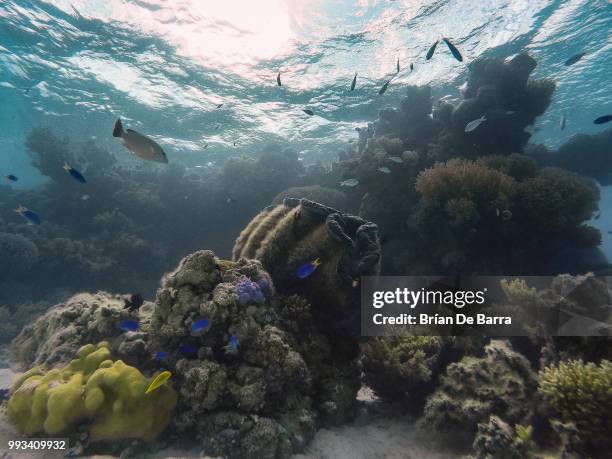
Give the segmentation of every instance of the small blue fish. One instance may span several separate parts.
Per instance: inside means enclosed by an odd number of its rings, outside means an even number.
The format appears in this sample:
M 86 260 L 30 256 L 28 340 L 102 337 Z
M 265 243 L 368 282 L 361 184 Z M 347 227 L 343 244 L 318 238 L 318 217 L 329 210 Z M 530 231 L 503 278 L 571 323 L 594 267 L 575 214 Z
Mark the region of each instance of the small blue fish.
M 18 177 L 12 174 L 8 174 L 10 175 L 6 175 L 5 178 L 10 181 L 16 182 L 18 181 Z
M 203 330 L 208 329 L 210 325 L 210 321 L 206 318 L 202 318 L 194 322 L 191 326 L 191 331 L 195 333 L 197 333 Z
M 37 225 L 41 224 L 41 220 L 39 216 L 34 212 L 28 209 L 20 204 L 17 209 L 13 210 L 20 215 L 31 225 Z
M 118 328 L 125 332 L 130 331 L 137 331 L 139 328 L 139 324 L 137 321 L 131 320 L 124 320 L 120 322 L 119 321 Z
M 153 359 L 159 361 L 160 361 L 166 358 L 167 356 L 167 352 L 163 351 L 158 351 L 153 354 Z
M 306 263 L 302 265 L 298 268 L 297 273 L 298 278 L 303 279 L 304 279 L 311 275 L 321 263 L 320 259 L 316 257 L 316 259 L 310 262 Z
M 187 344 L 183 344 L 179 346 L 179 350 L 183 355 L 188 356 L 192 356 L 198 353 L 198 348 L 194 345 Z
M 72 167 L 67 163 L 64 163 L 63 169 L 72 177 L 76 180 L 81 183 L 86 183 L 86 180 L 82 174 L 77 170 Z
M 238 338 L 234 335 L 230 335 L 229 341 L 229 345 L 230 349 L 229 353 L 236 355 L 238 352 L 239 345 L 239 341 Z

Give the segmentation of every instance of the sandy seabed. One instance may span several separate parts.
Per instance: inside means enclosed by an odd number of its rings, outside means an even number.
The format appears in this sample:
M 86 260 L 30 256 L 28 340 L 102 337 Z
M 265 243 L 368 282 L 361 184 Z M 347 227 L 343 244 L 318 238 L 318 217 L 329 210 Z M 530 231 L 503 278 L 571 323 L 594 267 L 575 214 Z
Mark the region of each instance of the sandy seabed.
M 457 456 L 428 444 L 427 440 L 420 437 L 412 422 L 392 414 L 393 408 L 377 400 L 369 388 L 362 388 L 358 395 L 360 405 L 359 414 L 353 423 L 341 427 L 319 430 L 314 439 L 308 446 L 304 454 L 295 455 L 293 459 L 451 459 Z M 8 440 L 20 438 L 7 422 L 3 413 L 0 422 L 0 459 L 22 459 L 61 458 L 65 456 L 61 453 L 8 452 Z M 190 450 L 185 451 L 175 448 L 170 448 L 159 451 L 151 459 L 182 459 L 201 458 L 200 451 Z M 15 375 L 10 369 L 4 368 L 0 370 L 0 389 L 9 388 Z M 90 459 L 110 459 L 115 456 L 101 456 L 84 456 Z

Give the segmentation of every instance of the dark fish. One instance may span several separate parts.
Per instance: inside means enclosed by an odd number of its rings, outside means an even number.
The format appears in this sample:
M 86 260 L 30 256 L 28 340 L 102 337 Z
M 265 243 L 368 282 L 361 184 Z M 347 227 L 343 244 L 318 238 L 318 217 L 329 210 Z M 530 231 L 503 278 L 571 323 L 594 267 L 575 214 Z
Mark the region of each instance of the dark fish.
M 596 220 L 600 218 L 601 214 L 599 213 L 595 215 L 594 218 Z
M 16 182 L 18 181 L 18 177 L 12 174 L 8 174 L 10 175 L 6 175 L 5 178 L 10 181 Z
M 384 94 L 386 91 L 391 80 L 388 80 L 381 88 L 378 93 L 380 95 Z
M 608 230 L 608 234 L 612 234 L 612 230 Z
M 129 298 L 124 298 L 124 309 L 128 309 L 131 311 L 137 311 L 141 307 L 144 302 L 144 301 L 143 297 L 139 294 L 140 293 L 130 294 Z
M 564 112 L 560 125 L 560 130 L 564 130 L 566 125 L 566 115 Z
M 233 144 L 234 148 L 236 145 L 236 141 L 234 141 Z
M 121 138 L 125 147 L 136 155 L 146 160 L 164 163 L 169 163 L 166 154 L 159 144 L 150 138 L 131 129 L 124 129 L 121 120 L 117 119 L 115 123 L 112 135 L 114 137 Z
M 119 321 L 118 328 L 125 332 L 130 331 L 137 331 L 139 328 L 139 324 L 137 321 L 131 320 L 124 320 L 120 322 Z
M 437 46 L 439 42 L 439 40 L 436 40 L 431 46 L 428 51 L 426 55 L 426 60 L 430 60 L 432 58 Z
M 191 331 L 195 333 L 201 332 L 203 330 L 208 329 L 210 325 L 210 321 L 206 318 L 202 318 L 194 322 L 191 326 Z
M 86 180 L 82 174 L 77 170 L 72 167 L 67 163 L 64 163 L 63 169 L 72 177 L 76 180 L 81 183 L 86 183 Z
M 216 127 L 216 129 L 217 131 L 220 127 L 221 126 L 219 122 Z
M 179 350 L 183 355 L 188 356 L 192 356 L 198 353 L 198 349 L 195 345 L 187 344 L 183 344 L 179 346 Z
M 604 115 L 594 120 L 594 124 L 604 124 L 608 122 L 612 121 L 612 115 Z
M 412 62 L 410 65 L 410 71 L 413 71 L 414 65 Z
M 209 144 L 207 142 L 204 147 L 204 149 L 208 148 Z
M 352 81 L 350 88 L 351 91 L 354 91 L 356 85 L 357 77 L 357 73 L 355 73 L 355 75 Z
M 297 277 L 301 279 L 302 279 L 306 278 L 312 274 L 321 263 L 320 259 L 316 257 L 316 259 L 310 262 L 304 264 L 299 267 L 297 271 Z
M 277 84 L 279 87 L 282 86 L 281 79 L 281 73 L 279 72 L 277 76 Z
M 218 104 L 216 107 L 217 109 L 221 108 L 224 104 L 222 103 Z
M 443 41 L 446 43 L 454 58 L 461 62 L 463 61 L 463 57 L 457 48 L 452 44 L 450 40 L 446 38 L 443 38 Z
M 314 113 L 312 110 L 308 109 L 303 109 L 302 111 L 306 114 L 313 117 Z
M 396 73 L 399 73 L 400 71 L 399 58 L 397 58 L 396 71 Z
M 41 220 L 39 216 L 34 212 L 21 205 L 19 205 L 17 209 L 13 210 L 17 213 L 23 217 L 28 223 L 29 224 L 33 225 L 37 225 L 41 224 Z
M 167 356 L 167 352 L 163 351 L 158 351 L 153 354 L 153 359 L 159 361 L 160 361 L 166 358 Z
M 570 66 L 578 62 L 583 57 L 588 53 L 585 52 L 581 52 L 571 57 L 567 60 L 565 61 L 564 65 L 566 66 Z

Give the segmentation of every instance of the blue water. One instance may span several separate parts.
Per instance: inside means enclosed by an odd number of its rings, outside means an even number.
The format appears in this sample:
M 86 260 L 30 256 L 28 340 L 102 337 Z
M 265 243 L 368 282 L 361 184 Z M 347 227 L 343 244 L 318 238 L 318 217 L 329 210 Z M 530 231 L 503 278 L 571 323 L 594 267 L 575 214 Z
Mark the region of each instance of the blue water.
M 33 126 L 45 125 L 75 140 L 91 139 L 114 152 L 124 163 L 136 162 L 110 134 L 115 117 L 121 116 L 126 124 L 152 136 L 165 148 L 171 162 L 180 162 L 190 167 L 218 162 L 233 154 L 249 154 L 271 143 L 285 144 L 298 152 L 305 163 L 330 162 L 355 136 L 355 128 L 373 120 L 381 107 L 396 104 L 405 84 L 432 84 L 434 96 L 456 95 L 466 76 L 466 63 L 481 55 L 504 57 L 525 49 L 540 63 L 533 76 L 553 77 L 559 84 L 549 110 L 536 122 L 534 141 L 555 148 L 577 132 L 593 133 L 606 128 L 591 124 L 595 116 L 612 112 L 612 39 L 612 3 L 606 0 L 539 1 L 535 0 L 408 0 L 402 1 L 352 0 L 314 1 L 88 0 L 4 1 L 0 5 L 0 172 L 20 175 L 19 187 L 30 187 L 43 180 L 31 166 L 22 139 Z M 458 64 L 446 51 L 427 63 L 423 57 L 430 44 L 441 36 L 450 36 L 465 54 L 465 64 Z M 604 210 L 597 225 L 602 228 L 608 254 L 612 252 L 612 242 L 605 229 L 612 228 L 612 216 Z M 402 70 L 382 97 L 377 94 L 380 85 L 394 73 L 397 57 Z M 589 53 L 573 67 L 562 66 L 567 58 L 581 50 Z M 356 91 L 348 91 L 354 72 L 359 73 Z M 567 128 L 561 132 L 558 127 L 562 115 L 567 112 Z M 304 116 L 302 108 L 311 108 L 317 116 Z M 277 87 L 275 79 L 280 70 L 283 86 Z M 411 62 L 416 66 L 413 72 L 406 71 Z

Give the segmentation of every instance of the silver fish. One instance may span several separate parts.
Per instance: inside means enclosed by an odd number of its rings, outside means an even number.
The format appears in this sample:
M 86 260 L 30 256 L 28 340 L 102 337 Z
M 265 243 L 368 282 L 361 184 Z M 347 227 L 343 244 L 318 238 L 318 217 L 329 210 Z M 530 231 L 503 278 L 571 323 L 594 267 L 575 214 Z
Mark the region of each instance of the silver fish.
M 391 172 L 391 170 L 387 167 L 382 166 L 384 167 L 379 167 L 377 170 L 383 173 L 387 174 Z
M 359 181 L 357 179 L 353 178 L 345 180 L 341 182 L 340 181 L 340 186 L 344 186 L 351 187 L 357 186 L 359 183 Z
M 396 156 L 392 156 L 388 158 L 391 161 L 397 163 L 403 163 L 403 162 L 402 158 Z
M 466 124 L 465 128 L 465 132 L 471 132 L 478 128 L 482 122 L 486 121 L 486 118 L 484 114 L 483 116 Z
M 116 120 L 112 136 L 121 138 L 126 148 L 128 149 L 138 156 L 144 159 L 161 163 L 168 163 L 167 157 L 164 151 L 156 142 L 144 135 L 130 129 L 124 130 L 120 119 Z

